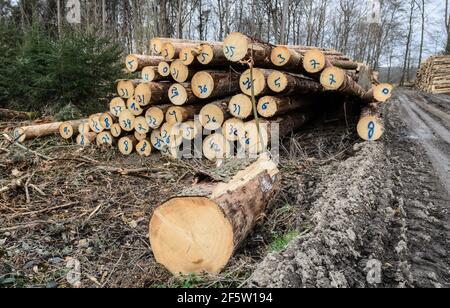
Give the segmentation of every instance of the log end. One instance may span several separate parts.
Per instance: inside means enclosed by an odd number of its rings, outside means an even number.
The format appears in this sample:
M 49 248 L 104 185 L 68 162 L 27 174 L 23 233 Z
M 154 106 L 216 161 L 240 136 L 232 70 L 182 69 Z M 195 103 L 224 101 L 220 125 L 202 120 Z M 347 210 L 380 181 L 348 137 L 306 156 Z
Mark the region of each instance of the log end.
M 373 92 L 375 100 L 379 102 L 385 102 L 389 100 L 392 96 L 394 87 L 390 84 L 386 83 L 382 83 L 373 87 Z
M 71 123 L 69 122 L 63 122 L 59 127 L 59 133 L 62 138 L 67 140 L 72 138 L 74 134 L 74 129 Z
M 87 146 L 91 145 L 96 139 L 96 133 L 92 132 L 88 132 L 90 133 L 83 134 L 79 134 L 76 139 L 76 143 L 79 145 L 84 147 Z
M 382 121 L 379 116 L 375 115 L 366 115 L 361 118 L 358 123 L 357 127 L 357 131 L 360 138 L 366 141 L 376 141 L 380 139 L 383 135 L 385 130 L 384 125 Z
M 110 103 L 110 111 L 115 117 L 119 117 L 121 112 L 126 109 L 126 105 L 124 100 L 120 97 L 116 97 L 112 99 Z
M 235 117 L 239 119 L 244 120 L 251 116 L 253 108 L 251 99 L 249 96 L 242 94 L 238 94 L 234 96 L 233 96 L 229 103 L 229 104 L 228 108 L 230 113 Z
M 214 90 L 214 86 L 215 86 L 213 77 L 209 73 L 205 71 L 200 71 L 202 72 L 197 72 L 193 77 L 191 83 L 192 90 L 194 95 L 199 98 L 201 99 L 205 99 L 209 97 L 210 97 Z
M 184 105 L 188 100 L 188 94 L 186 89 L 182 84 L 176 83 L 172 85 L 171 86 L 168 91 L 168 96 L 172 104 L 179 106 Z
M 184 65 L 188 66 L 193 64 L 194 62 L 195 61 L 200 49 L 195 48 L 191 48 L 187 47 L 188 48 L 183 48 L 180 52 L 179 58 L 182 62 Z
M 231 157 L 232 148 L 228 140 L 227 141 L 222 134 L 216 133 L 210 135 L 204 139 L 203 146 L 203 154 L 208 160 L 213 161 L 219 160 Z
M 134 111 L 139 112 L 140 112 L 139 107 L 140 106 L 146 106 L 151 102 L 152 92 L 149 83 L 141 83 L 136 87 L 134 96 L 136 103 L 137 101 L 137 106 L 135 106 L 136 110 Z M 129 106 L 127 108 L 131 109 Z
M 117 93 L 118 93 L 120 97 L 127 99 L 133 97 L 134 95 L 135 88 L 134 83 L 130 80 L 120 80 L 117 85 Z
M 201 133 L 202 132 L 202 128 L 199 122 L 194 121 L 190 120 L 190 121 L 183 122 L 181 126 L 182 133 L 182 137 L 187 140 L 193 140 L 197 138 Z
M 172 43 L 168 42 L 164 44 L 162 48 L 162 55 L 166 61 L 170 61 L 174 59 L 176 56 L 176 52 L 175 47 Z
M 254 95 L 257 96 L 263 92 L 265 90 L 266 86 L 266 78 L 262 70 L 254 68 L 253 71 L 253 80 L 252 82 L 251 75 L 251 70 L 249 69 L 247 70 L 241 75 L 240 80 L 240 88 L 243 93 L 249 96 L 253 95 L 252 94 L 252 83 L 253 85 L 254 91 Z
M 89 117 L 89 126 L 92 132 L 96 133 L 97 134 L 101 132 L 105 129 L 101 123 L 100 116 L 98 115 L 93 115 Z
M 126 156 L 127 156 L 133 153 L 134 149 L 134 147 L 137 143 L 135 138 L 133 137 L 135 136 L 127 136 L 120 138 L 118 142 L 118 148 L 121 153 Z
M 162 138 L 160 129 L 157 129 L 153 130 L 150 137 L 150 141 L 153 147 L 159 151 L 163 151 L 167 146 Z
M 224 54 L 227 59 L 232 62 L 238 62 L 242 60 L 246 57 L 248 50 L 250 46 L 249 45 L 247 36 L 246 36 L 241 33 L 237 32 L 233 32 L 228 35 L 224 40 L 223 49 Z
M 127 109 L 123 111 L 119 117 L 119 123 L 122 130 L 127 132 L 131 132 L 135 127 L 135 115 L 128 109 Z
M 242 136 L 244 129 L 244 122 L 241 120 L 237 118 L 231 118 L 224 122 L 223 127 L 223 132 L 226 139 L 231 142 L 234 142 L 239 140 L 240 136 Z
M 157 38 L 153 38 L 150 42 L 150 48 L 152 53 L 156 55 L 160 55 L 162 52 L 163 47 L 163 43 L 161 39 Z
M 212 131 L 218 130 L 222 125 L 225 119 L 224 113 L 223 112 L 221 108 L 214 104 L 206 104 L 201 110 L 199 116 L 199 120 L 202 126 L 206 129 Z
M 150 142 L 144 139 L 144 140 L 139 141 L 139 142 L 136 146 L 136 152 L 142 157 L 148 157 L 151 155 L 152 151 L 152 147 Z
M 187 65 L 183 64 L 182 60 L 178 59 L 174 61 L 173 61 L 170 66 L 170 73 L 173 79 L 179 83 L 182 83 L 187 81 L 189 77 L 189 68 Z
M 233 229 L 220 207 L 212 201 L 205 197 L 181 197 L 169 200 L 157 208 L 153 214 L 150 223 L 149 234 L 151 246 L 157 262 L 163 265 L 174 275 L 187 274 L 193 273 L 198 274 L 205 272 L 212 274 L 218 274 L 227 264 L 234 250 Z
M 120 136 L 122 133 L 122 129 L 118 123 L 114 123 L 111 127 L 111 128 L 110 132 L 113 137 L 116 138 L 120 137 Z
M 286 90 L 288 83 L 287 77 L 286 77 L 285 73 L 278 71 L 274 71 L 268 76 L 267 83 L 268 85 L 271 90 L 276 93 L 280 93 Z
M 147 66 L 142 69 L 141 76 L 142 80 L 143 80 L 146 82 L 150 82 L 154 81 L 156 77 L 156 72 L 154 71 L 158 69 L 152 66 Z
M 167 62 L 163 62 L 165 61 L 158 63 L 158 72 L 162 77 L 166 77 L 170 76 L 170 64 Z
M 100 133 L 99 133 L 96 138 L 96 144 L 99 146 L 104 145 L 108 146 L 112 146 L 113 144 L 113 137 L 110 132 L 105 131 Z
M 345 80 L 345 75 L 346 77 L 344 70 L 341 69 L 336 67 L 329 67 L 331 68 L 326 68 L 321 74 L 320 81 L 323 87 L 328 90 L 335 90 L 333 91 L 339 90 L 342 86 Z
M 125 65 L 128 72 L 132 73 L 137 71 L 139 67 L 139 59 L 133 54 L 131 54 L 127 56 L 125 60 Z
M 282 67 L 286 65 L 289 61 L 291 57 L 291 56 L 290 52 L 288 48 L 284 46 L 277 46 L 272 50 L 271 55 L 271 61 L 275 66 Z
M 260 130 L 258 132 L 258 127 L 255 121 L 251 121 L 244 124 L 244 128 L 243 133 L 240 137 L 240 143 L 243 148 L 251 155 L 256 155 L 261 153 L 267 150 L 268 142 L 269 138 L 268 129 L 268 125 L 266 121 L 260 121 L 259 126 Z
M 313 74 L 321 72 L 324 69 L 326 65 L 326 58 L 325 54 L 321 51 L 316 49 L 312 49 L 312 50 L 307 51 L 304 56 L 303 65 L 305 70 L 309 73 Z
M 114 122 L 113 116 L 108 112 L 101 114 L 100 118 L 100 122 L 102 126 L 103 126 L 105 130 L 110 130 L 112 125 Z
M 145 115 L 147 123 L 151 129 L 157 129 L 161 126 L 164 121 L 165 117 L 164 111 L 159 107 L 152 107 L 147 110 Z
M 134 127 L 135 125 L 135 131 L 140 134 L 143 135 L 147 134 L 150 130 L 150 128 L 145 117 L 141 116 L 135 118 Z M 140 140 L 139 138 L 138 140 Z
M 276 115 L 276 114 L 278 110 L 278 106 L 274 97 L 272 96 L 265 96 L 260 99 L 258 103 L 257 108 L 258 114 L 265 118 L 270 118 Z
M 197 57 L 197 61 L 202 64 L 205 65 L 207 65 L 213 61 L 214 57 L 214 50 L 212 46 L 208 44 L 202 44 L 201 47 L 201 49 L 198 56 Z

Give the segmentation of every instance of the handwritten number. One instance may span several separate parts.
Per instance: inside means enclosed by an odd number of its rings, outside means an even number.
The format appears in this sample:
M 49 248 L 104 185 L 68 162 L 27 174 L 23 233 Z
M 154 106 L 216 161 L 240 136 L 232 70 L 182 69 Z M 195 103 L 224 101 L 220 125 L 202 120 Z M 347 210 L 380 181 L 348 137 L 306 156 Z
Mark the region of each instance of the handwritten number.
M 368 125 L 368 136 L 369 140 L 372 140 L 373 136 L 374 138 L 375 130 L 375 123 L 372 121 L 370 121 Z

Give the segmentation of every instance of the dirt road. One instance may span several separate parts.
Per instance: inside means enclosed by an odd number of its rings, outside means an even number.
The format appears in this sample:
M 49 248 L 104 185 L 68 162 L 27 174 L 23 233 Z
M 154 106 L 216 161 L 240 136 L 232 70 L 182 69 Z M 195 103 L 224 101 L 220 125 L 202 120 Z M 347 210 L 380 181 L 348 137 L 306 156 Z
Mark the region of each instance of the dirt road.
M 450 98 L 446 96 L 433 96 L 399 88 L 390 103 L 385 105 L 386 133 L 381 142 L 355 144 L 354 153 L 350 158 L 316 170 L 321 175 L 307 204 L 300 204 L 306 214 L 301 224 L 313 225 L 310 231 L 292 241 L 284 251 L 270 254 L 260 265 L 252 276 L 249 285 L 255 287 L 450 287 L 450 281 L 450 131 Z

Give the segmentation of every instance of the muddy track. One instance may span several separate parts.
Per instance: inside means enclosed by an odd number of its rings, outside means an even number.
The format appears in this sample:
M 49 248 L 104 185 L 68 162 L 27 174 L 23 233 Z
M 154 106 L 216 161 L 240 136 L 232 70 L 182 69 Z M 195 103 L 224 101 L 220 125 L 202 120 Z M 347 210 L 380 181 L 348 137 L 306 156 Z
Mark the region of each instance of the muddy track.
M 416 92 L 399 90 L 395 98 L 385 108 L 386 126 L 387 132 L 381 142 L 356 145 L 354 156 L 316 171 L 322 175 L 316 184 L 306 218 L 314 227 L 307 233 L 292 241 L 284 251 L 269 255 L 254 273 L 249 285 L 256 287 L 448 287 L 450 282 L 449 232 L 450 200 L 447 190 L 449 182 L 448 161 L 450 152 L 448 140 L 447 113 L 446 97 L 440 98 L 433 95 L 430 99 Z

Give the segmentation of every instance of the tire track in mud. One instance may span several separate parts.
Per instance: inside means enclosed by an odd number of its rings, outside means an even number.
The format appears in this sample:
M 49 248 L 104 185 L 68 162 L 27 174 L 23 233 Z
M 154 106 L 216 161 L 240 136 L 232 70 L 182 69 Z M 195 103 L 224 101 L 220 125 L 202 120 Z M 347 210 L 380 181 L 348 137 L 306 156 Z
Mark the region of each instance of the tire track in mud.
M 450 217 L 449 178 L 449 157 L 450 153 L 448 140 L 450 136 L 449 131 L 426 113 L 430 108 L 420 108 L 420 93 L 408 92 L 399 88 L 396 97 L 388 108 L 387 135 L 390 142 L 387 143 L 388 151 L 387 155 L 391 156 L 396 175 L 394 191 L 399 204 L 404 211 L 405 248 L 412 274 L 413 286 L 418 287 L 450 287 L 450 259 L 449 255 L 450 239 Z

